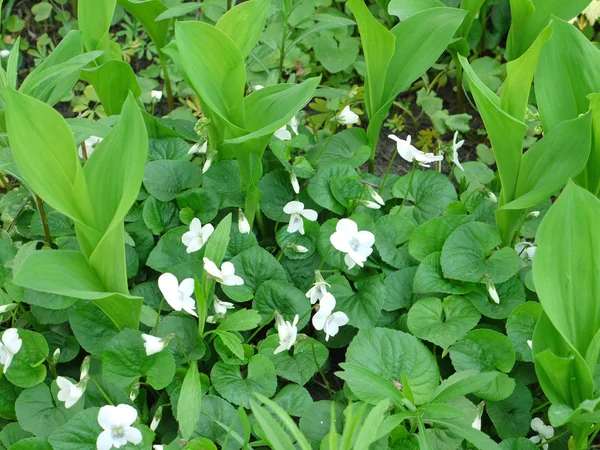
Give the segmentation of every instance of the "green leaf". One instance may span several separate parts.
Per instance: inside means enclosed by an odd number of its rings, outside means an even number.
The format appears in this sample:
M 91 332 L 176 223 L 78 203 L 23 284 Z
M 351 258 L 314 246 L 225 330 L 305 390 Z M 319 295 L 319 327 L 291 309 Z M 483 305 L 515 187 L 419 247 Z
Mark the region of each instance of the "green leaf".
M 384 311 L 393 311 L 404 308 L 409 308 L 411 304 L 413 293 L 413 283 L 417 267 L 406 267 L 387 276 L 384 281 L 386 292 L 384 303 L 382 307 Z
M 13 384 L 19 387 L 28 388 L 35 386 L 43 382 L 46 376 L 46 368 L 44 363 L 49 353 L 48 344 L 42 335 L 29 330 L 19 329 L 18 332 L 19 337 L 22 341 L 22 347 L 15 355 L 5 374 L 6 378 Z
M 513 249 L 506 247 L 499 250 L 495 250 L 500 244 L 500 237 L 492 226 L 478 222 L 471 222 L 460 226 L 450 235 L 444 244 L 441 255 L 441 263 L 445 277 L 458 280 L 477 283 L 482 281 L 487 274 L 495 283 L 501 283 L 507 280 L 515 274 L 519 267 L 519 257 Z
M 300 431 L 311 441 L 320 441 L 328 434 L 330 427 L 330 422 L 334 421 L 334 426 L 337 432 L 341 433 L 343 426 L 343 408 L 341 404 L 336 402 L 323 400 L 313 403 L 300 420 Z M 334 415 L 332 418 L 332 408 Z
M 258 187 L 263 193 L 260 199 L 260 208 L 269 219 L 276 221 L 289 221 L 289 217 L 283 211 L 284 206 L 296 197 L 290 182 L 290 174 L 283 169 L 277 169 L 266 174 L 259 182 Z
M 216 331 L 217 336 L 230 351 L 241 360 L 245 360 L 246 359 L 243 346 L 238 337 L 233 333 L 228 332 L 224 331 Z
M 417 222 L 421 224 L 434 217 L 442 214 L 447 206 L 451 203 L 457 200 L 455 188 L 445 175 L 434 171 L 425 171 L 417 170 L 414 174 L 412 185 L 409 193 L 409 185 L 411 174 L 403 175 L 394 185 L 392 191 L 395 198 L 406 198 L 414 204 L 413 215 Z
M 0 417 L 7 420 L 17 420 L 16 416 L 15 407 L 15 403 L 19 394 L 22 390 L 8 381 L 5 376 L 0 379 Z
M 144 203 L 142 214 L 145 225 L 147 226 L 154 235 L 161 235 L 165 228 L 169 225 L 177 218 L 177 206 L 172 202 L 162 202 L 151 196 L 149 196 Z
M 148 143 L 149 145 L 148 153 L 150 157 L 157 160 L 161 159 L 172 160 L 190 160 L 190 156 L 188 153 L 190 146 L 187 142 L 182 139 L 175 137 L 166 137 L 162 138 L 151 138 Z
M 252 0 L 237 5 L 225 13 L 216 23 L 215 27 L 223 32 L 233 40 L 239 49 L 243 58 L 247 58 L 252 50 L 258 42 L 262 34 L 264 29 L 270 2 L 269 0 Z
M 363 401 L 372 404 L 376 404 L 383 400 L 391 400 L 397 407 L 404 408 L 406 403 L 405 398 L 400 388 L 401 383 L 392 381 L 366 368 L 355 364 L 347 363 L 343 363 L 339 365 L 345 372 L 336 372 L 336 375 L 346 381 L 347 385 L 351 387 L 352 393 Z
M 443 301 L 434 297 L 425 298 L 415 303 L 409 311 L 407 324 L 409 329 L 415 336 L 429 341 L 445 349 L 460 339 L 476 326 L 481 316 L 469 301 L 462 297 L 456 296 L 448 296 Z
M 417 405 L 427 402 L 439 384 L 439 371 L 434 357 L 424 345 L 415 337 L 400 331 L 381 328 L 374 328 L 365 330 L 360 330 L 349 345 L 346 355 L 346 362 L 370 369 L 390 381 L 407 382 Z M 353 384 L 349 382 L 349 387 L 353 390 Z
M 189 359 L 193 361 L 197 360 L 203 357 L 206 350 L 203 340 L 198 335 L 198 320 L 186 313 L 174 312 L 161 319 L 158 328 L 157 337 L 165 338 L 170 334 L 176 334 L 179 339 L 170 341 L 168 348 L 175 358 L 178 367 L 187 363 L 187 361 L 181 349 L 181 346 Z M 180 346 L 178 341 L 182 341 Z
M 292 450 L 295 448 L 290 438 L 279 423 L 278 424 L 266 409 L 256 403 L 255 399 L 251 399 L 250 404 L 253 413 L 257 421 L 260 425 L 270 444 L 274 447 L 283 450 Z
M 251 330 L 257 327 L 261 321 L 260 315 L 257 311 L 253 310 L 242 309 L 227 315 L 217 328 L 220 331 L 246 331 Z
M 276 235 L 277 242 L 286 257 L 290 259 L 306 259 L 312 256 L 317 249 L 317 241 L 320 230 L 319 224 L 316 222 L 304 221 L 304 228 L 305 234 L 303 235 L 297 232 L 291 233 L 287 232 L 287 227 L 281 227 L 278 231 Z M 304 253 L 296 252 L 296 246 L 304 246 L 308 251 Z
M 327 361 L 329 353 L 328 349 L 323 344 L 316 340 L 309 337 L 299 340 L 293 348 L 293 351 L 285 351 L 274 355 L 275 350 L 279 345 L 279 340 L 277 335 L 272 335 L 260 342 L 258 348 L 260 354 L 271 360 L 275 367 L 277 375 L 291 381 L 303 386 L 314 376 L 322 365 Z
M 235 207 L 244 207 L 244 198 L 242 190 L 242 183 L 239 169 L 238 162 L 234 160 L 223 160 L 212 165 L 210 169 L 204 174 L 203 179 L 202 187 L 211 191 L 217 195 L 221 201 L 220 208 Z M 226 179 L 226 183 L 221 182 Z
M 501 208 L 506 209 L 524 209 L 533 207 L 542 202 L 553 195 L 565 185 L 569 179 L 581 173 L 585 167 L 590 155 L 592 114 L 588 113 L 576 119 L 563 122 L 554 128 L 528 150 L 523 156 L 515 194 L 516 199 Z M 565 146 L 572 146 L 573 150 L 565 160 L 564 151 Z
M 189 21 L 191 22 L 177 22 L 175 27 L 177 46 L 180 53 L 183 66 L 193 88 L 200 96 L 202 103 L 216 113 L 227 122 L 235 123 L 232 111 L 243 99 L 245 88 L 245 69 L 242 54 L 235 42 L 222 31 L 206 23 Z M 197 42 L 204 42 L 200 48 Z
M 340 215 L 345 212 L 345 207 L 335 198 L 330 184 L 333 179 L 337 177 L 351 177 L 356 175 L 355 171 L 350 165 L 338 163 L 333 163 L 321 167 L 310 181 L 307 191 L 312 200 L 320 206 Z
M 405 267 L 407 257 L 405 248 L 398 248 L 403 244 L 408 241 L 415 227 L 411 221 L 403 216 L 395 215 L 382 216 L 376 223 L 375 234 L 375 245 L 383 261 L 398 269 Z
M 193 433 L 200 416 L 201 410 L 202 389 L 198 371 L 198 367 L 196 363 L 192 363 L 189 368 L 183 382 L 177 408 L 177 417 L 183 439 L 189 439 Z
M 188 227 L 180 227 L 170 230 L 162 236 L 158 243 L 149 255 L 146 265 L 159 272 L 168 272 L 172 273 L 180 279 L 194 276 L 195 274 L 202 273 L 203 267 L 202 259 L 204 252 L 200 251 L 196 252 L 190 254 L 186 252 L 186 248 L 182 243 L 181 239 L 183 234 L 188 231 Z
M 499 450 L 499 446 L 489 437 L 484 433 L 474 428 L 468 424 L 462 424 L 444 419 L 427 419 L 426 422 L 444 427 L 456 435 L 463 437 L 477 448 L 481 450 Z
M 497 370 L 507 373 L 511 370 L 515 362 L 515 352 L 511 342 L 506 336 L 492 330 L 486 329 L 478 329 L 470 332 L 464 337 L 456 343 L 450 347 L 449 351 L 452 362 L 457 371 L 474 369 L 481 372 Z
M 497 304 L 491 300 L 487 291 L 482 285 L 478 285 L 474 290 L 465 296 L 479 311 L 484 316 L 494 319 L 505 319 L 510 315 L 513 310 L 523 303 L 526 299 L 525 291 L 523 285 L 518 277 L 512 277 L 507 281 L 495 286 L 501 303 Z
M 532 340 L 535 326 L 543 311 L 541 305 L 535 302 L 526 302 L 513 310 L 506 322 L 506 327 L 507 335 L 515 347 L 516 355 L 516 359 L 520 361 L 533 362 L 532 350 L 526 342 Z
M 202 412 L 193 437 L 201 436 L 207 438 L 221 446 L 223 450 L 238 450 L 242 444 L 237 441 L 236 436 L 241 440 L 244 433 L 243 427 L 239 420 L 237 411 L 226 401 L 216 396 L 208 395 L 202 399 Z
M 497 402 L 491 401 L 487 403 L 486 410 L 496 429 L 499 436 L 503 439 L 518 437 L 523 437 L 528 434 L 532 417 L 531 410 L 533 403 L 533 399 L 531 393 L 527 387 L 521 384 L 517 384 L 514 391 L 508 398 Z
M 132 68 L 127 62 L 113 60 L 106 62 L 99 67 L 82 71 L 81 78 L 93 85 L 94 89 L 101 101 L 105 111 L 109 115 L 120 114 L 127 97 L 132 94 L 135 99 L 139 98 L 142 92 L 135 74 Z
M 160 0 L 145 0 L 141 1 L 135 0 L 118 0 L 120 5 L 132 14 L 138 21 L 142 23 L 143 27 L 147 31 L 155 46 L 159 51 L 168 43 L 167 38 L 170 28 L 170 21 L 160 21 L 156 20 L 158 16 L 167 11 L 167 6 Z
M 596 257 L 596 234 L 591 231 L 600 218 L 600 201 L 590 193 L 570 182 L 547 214 L 539 227 L 536 242 L 538 246 L 533 265 L 533 275 L 538 295 L 547 316 L 563 338 L 587 363 L 592 371 L 595 367 L 599 351 L 598 332 L 600 328 L 600 318 L 594 313 L 596 304 L 594 293 L 599 287 L 600 278 L 596 275 L 599 262 Z M 534 347 L 534 354 L 539 353 Z
M 175 373 L 175 362 L 172 354 L 165 349 L 151 356 L 147 356 L 144 346 L 144 341 L 139 332 L 126 328 L 108 342 L 102 356 L 103 361 L 102 368 L 102 374 L 108 380 L 128 393 L 134 384 L 139 381 L 140 377 L 145 376 L 147 383 L 156 389 L 163 389 L 171 382 Z
M 98 435 L 103 431 L 97 420 L 99 408 L 88 408 L 75 416 L 74 418 L 61 427 L 49 437 L 49 442 L 54 450 L 97 450 L 96 442 Z M 121 447 L 123 450 L 140 450 L 150 448 L 154 439 L 154 432 L 144 425 L 135 426 L 142 432 L 143 440 L 141 443 L 135 446 L 129 443 Z
M 277 260 L 267 251 L 260 247 L 253 247 L 242 252 L 230 261 L 234 264 L 236 276 L 237 275 L 244 279 L 244 285 L 240 286 L 222 286 L 223 290 L 228 297 L 235 301 L 240 302 L 251 300 L 256 294 L 263 283 L 274 280 L 281 281 L 287 281 L 287 277 L 284 270 Z
M 196 187 L 200 184 L 202 177 L 202 171 L 200 167 L 188 161 L 176 160 L 157 160 L 147 164 L 144 170 L 144 186 L 149 193 L 160 201 L 167 202 L 174 199 L 183 191 L 189 188 Z
M 304 293 L 297 288 L 287 282 L 276 280 L 266 280 L 256 292 L 253 302 L 253 307 L 261 314 L 263 322 L 268 322 L 273 319 L 275 310 L 287 321 L 293 322 L 295 315 L 303 318 L 298 324 L 298 330 L 302 329 L 309 321 L 310 301 L 306 298 Z
M 313 402 L 312 398 L 308 390 L 301 386 L 291 383 L 282 388 L 273 399 L 274 402 L 282 408 L 285 412 L 291 416 L 295 416 L 299 417 L 303 415 L 307 409 Z
M 410 1 L 402 0 L 390 0 L 388 7 L 389 14 L 397 16 L 401 21 L 417 13 L 427 9 L 439 7 L 445 7 L 444 3 L 438 0 L 414 0 Z
M 358 167 L 364 163 L 369 159 L 370 152 L 369 143 L 365 131 L 361 128 L 351 128 L 335 134 L 328 142 L 320 142 L 312 148 L 308 150 L 307 157 L 312 164 L 318 167 L 328 165 L 332 163 L 342 163 L 350 165 L 352 167 Z
M 496 379 L 501 374 L 498 372 L 484 372 L 482 373 L 477 370 L 466 370 L 453 373 L 449 378 L 442 381 L 435 393 L 434 397 L 430 402 L 448 402 L 472 393 L 482 391 L 488 388 Z
M 336 299 L 336 310 L 345 312 L 348 316 L 350 325 L 360 329 L 365 328 L 370 328 L 376 325 L 380 315 L 386 293 L 382 275 L 378 275 L 360 279 L 355 282 L 356 292 L 354 291 L 345 277 L 341 275 L 334 275 L 326 280 L 331 286 L 328 290 Z
M 93 0 L 80 0 L 78 3 L 78 21 L 83 40 L 84 46 L 88 51 L 101 50 L 105 52 L 99 59 L 100 62 L 105 62 L 111 60 L 110 49 L 110 40 L 109 31 L 116 5 L 116 0 L 110 0 L 100 3 Z
M 43 383 L 31 388 L 25 390 L 20 394 L 15 406 L 17 417 L 21 426 L 26 430 L 39 437 L 45 437 L 49 436 L 58 428 L 67 422 L 82 411 L 84 406 L 84 401 L 79 401 L 69 409 L 65 409 L 63 402 L 58 401 L 57 397 L 58 389 L 56 382 L 52 382 L 52 391 Z
M 261 355 L 255 355 L 250 360 L 246 377 L 242 375 L 238 366 L 227 364 L 223 362 L 217 362 L 213 367 L 211 371 L 211 380 L 216 390 L 227 400 L 237 405 L 241 404 L 246 405 L 250 405 L 250 399 L 253 393 L 260 393 L 268 397 L 272 397 L 275 393 L 277 388 L 277 379 L 274 365 L 270 360 Z
M 52 448 L 48 442 L 47 438 L 28 438 L 21 440 L 12 446 L 11 445 L 11 450 L 52 450 Z
M 333 35 L 322 33 L 320 38 L 315 41 L 314 47 L 315 57 L 323 66 L 327 71 L 334 74 L 342 71 L 346 69 L 354 63 L 359 53 L 360 41 L 354 37 L 344 37 L 339 40 L 334 39 Z
M 441 256 L 440 251 L 427 256 L 418 267 L 414 276 L 413 292 L 418 293 L 435 293 L 458 294 L 463 294 L 471 292 L 476 287 L 472 284 L 448 279 L 445 279 L 440 260 Z
M 92 302 L 86 301 L 79 301 L 74 307 L 69 309 L 69 323 L 78 341 L 84 349 L 92 355 L 100 357 L 108 341 L 118 334 L 118 330 L 114 323 L 106 316 L 99 313 L 99 309 Z

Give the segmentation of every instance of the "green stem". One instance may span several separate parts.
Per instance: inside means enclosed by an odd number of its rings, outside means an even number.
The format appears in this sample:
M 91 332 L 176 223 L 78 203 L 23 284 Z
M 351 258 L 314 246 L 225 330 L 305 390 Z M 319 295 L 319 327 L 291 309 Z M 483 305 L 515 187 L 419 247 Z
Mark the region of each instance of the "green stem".
M 52 247 L 52 241 L 49 229 L 48 221 L 44 206 L 43 201 L 40 197 L 36 195 L 36 201 L 40 215 L 44 231 L 45 239 L 48 245 Z
M 392 167 L 398 152 L 394 150 L 393 155 L 387 168 L 383 179 L 379 190 L 379 194 L 381 194 L 383 190 L 390 171 Z
M 152 334 L 153 334 L 155 337 L 157 333 L 160 320 L 162 308 L 164 303 L 164 297 L 162 297 L 160 302 L 159 305 L 157 313 L 157 318 L 156 320 L 154 329 Z
M 187 363 L 191 366 L 192 362 L 188 356 L 187 355 L 183 346 L 183 344 L 181 340 L 177 334 L 174 334 L 175 337 L 177 341 L 179 347 Z
M 319 270 L 320 271 L 324 265 L 327 257 L 332 247 L 332 245 L 330 244 L 327 249 L 324 256 L 323 257 L 319 266 L 317 270 Z
M 414 159 L 413 161 L 413 167 L 411 173 L 411 175 L 407 189 L 407 191 L 400 206 L 398 210 L 398 215 L 402 210 L 404 205 L 411 191 L 414 178 L 414 175 L 416 171 L 416 167 L 417 163 Z
M 282 12 L 283 18 L 282 43 L 281 41 L 279 64 L 279 77 L 278 81 L 281 81 L 283 77 L 283 68 L 285 56 L 285 52 L 287 33 L 287 29 L 288 19 L 287 14 Z
M 15 215 L 6 230 L 7 233 L 9 233 L 17 221 L 24 209 L 27 203 L 28 203 L 31 198 L 31 194 L 29 194 L 24 200 L 21 204 Z
M 89 378 L 96 386 L 100 392 L 110 405 L 114 405 L 113 401 L 110 399 L 106 393 L 93 377 L 90 376 Z
M 329 395 L 333 400 L 333 393 L 329 384 L 329 383 L 322 370 L 317 359 L 316 352 L 314 344 L 315 343 L 311 341 L 311 345 L 313 357 L 315 363 L 318 369 L 318 371 L 325 385 Z
M 268 320 L 268 321 L 264 323 L 254 331 L 246 341 L 246 342 L 244 343 L 249 344 L 256 335 L 264 328 L 270 323 L 274 316 L 273 317 Z
M 569 434 L 569 429 L 566 429 L 566 430 L 550 439 L 539 443 L 537 446 L 538 448 L 542 448 L 544 445 L 549 444 L 561 438 L 567 434 L 568 432 Z
M 232 0 L 227 0 L 227 11 L 229 11 L 232 7 Z
M 174 100 L 170 77 L 168 70 L 168 66 L 164 57 L 161 51 L 159 51 L 159 60 L 163 70 L 163 76 L 165 84 L 167 96 L 168 109 L 170 113 L 174 108 Z
M 531 414 L 535 414 L 541 411 L 547 407 L 550 403 L 550 401 L 548 401 L 540 405 L 532 410 Z

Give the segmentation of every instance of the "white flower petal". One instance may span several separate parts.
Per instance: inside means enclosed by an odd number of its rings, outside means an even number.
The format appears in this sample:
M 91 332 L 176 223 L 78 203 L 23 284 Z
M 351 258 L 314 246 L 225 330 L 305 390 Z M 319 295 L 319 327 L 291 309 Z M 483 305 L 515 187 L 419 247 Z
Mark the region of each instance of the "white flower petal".
M 170 273 L 163 273 L 158 279 L 158 286 L 163 296 L 169 305 L 174 309 L 178 311 L 181 310 L 181 307 L 179 299 L 179 284 L 176 276 Z
M 303 212 L 304 210 L 304 205 L 302 202 L 296 201 L 290 201 L 285 205 L 283 209 L 284 213 L 289 214 L 299 214 Z
M 113 442 L 112 435 L 111 431 L 107 430 L 106 430 L 102 432 L 101 432 L 98 437 L 96 442 L 97 450 L 109 450 L 113 448 Z
M 204 265 L 204 269 L 213 277 L 217 279 L 221 279 L 222 278 L 222 274 L 221 272 L 215 263 L 206 257 L 203 258 Z
M 178 288 L 178 291 L 186 297 L 190 297 L 194 293 L 194 289 L 195 283 L 193 278 L 185 278 L 180 284 Z
M 318 213 L 315 211 L 311 209 L 304 209 L 304 210 L 300 212 L 300 214 L 310 221 L 316 221 L 318 217 Z
M 137 428 L 131 427 L 127 427 L 125 430 L 125 438 L 126 440 L 134 445 L 137 445 L 142 442 L 143 439 L 142 434 Z

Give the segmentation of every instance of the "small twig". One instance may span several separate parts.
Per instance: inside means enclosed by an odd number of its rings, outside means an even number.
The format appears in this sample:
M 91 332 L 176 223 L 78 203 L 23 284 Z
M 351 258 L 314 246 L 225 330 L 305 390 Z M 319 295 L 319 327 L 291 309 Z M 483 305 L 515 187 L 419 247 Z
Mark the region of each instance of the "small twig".
M 9 233 L 17 221 L 24 209 L 27 204 L 30 200 L 31 198 L 31 194 L 29 194 L 24 200 L 21 204 L 15 215 L 13 219 L 9 225 L 6 230 L 8 234 Z
M 36 195 L 36 201 L 40 215 L 44 231 L 45 239 L 48 245 L 52 247 L 52 239 L 50 233 L 47 216 L 43 205 L 43 201 L 40 197 Z

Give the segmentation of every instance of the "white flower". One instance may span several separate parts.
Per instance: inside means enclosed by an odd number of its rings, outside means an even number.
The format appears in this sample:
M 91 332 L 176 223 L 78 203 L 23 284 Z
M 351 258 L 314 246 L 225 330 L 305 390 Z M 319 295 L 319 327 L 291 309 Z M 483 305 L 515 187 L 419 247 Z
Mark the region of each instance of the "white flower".
M 458 155 L 458 150 L 463 146 L 465 141 L 463 140 L 457 142 L 458 136 L 458 131 L 456 131 L 454 135 L 452 149 L 452 161 L 461 171 L 465 171 L 464 170 L 459 160 Z
M 405 160 L 412 163 L 415 159 L 421 167 L 429 167 L 430 163 L 443 160 L 443 155 L 435 155 L 432 153 L 425 153 L 419 150 L 412 145 L 411 144 L 411 136 L 408 134 L 406 141 L 401 139 L 394 135 L 388 135 L 388 137 L 396 142 L 398 154 Z
M 2 314 L 12 310 L 16 309 L 17 305 L 16 303 L 8 303 L 10 304 L 2 305 L 0 307 L 0 314 Z
M 234 265 L 230 262 L 224 262 L 221 267 L 220 271 L 216 264 L 209 259 L 205 257 L 203 259 L 204 265 L 204 269 L 213 277 L 220 283 L 227 286 L 236 286 L 243 285 L 244 283 L 243 279 L 235 274 L 235 269 Z
M 546 441 L 554 437 L 554 428 L 549 425 L 545 425 L 541 419 L 536 417 L 532 419 L 531 424 L 531 429 L 539 434 L 528 439 L 535 444 L 542 443 L 543 450 L 548 450 L 549 446 L 548 444 L 545 444 Z
M 297 177 L 295 173 L 292 171 L 290 174 L 290 182 L 292 186 L 295 193 L 298 194 L 299 194 L 300 190 L 299 182 Z
M 305 293 L 306 297 L 310 299 L 311 304 L 314 304 L 322 298 L 327 294 L 327 289 L 330 285 L 325 281 L 318 269 L 315 273 L 315 282 L 311 288 Z
M 381 207 L 381 205 L 375 202 L 366 200 L 359 200 L 359 203 L 363 205 L 368 208 L 373 209 L 380 209 Z
M 516 244 L 515 246 L 515 250 L 522 259 L 527 260 L 533 260 L 537 247 L 531 243 L 524 241 Z
M 294 233 L 298 230 L 303 236 L 304 232 L 304 228 L 303 217 L 310 221 L 316 221 L 318 216 L 317 212 L 311 209 L 305 209 L 303 203 L 298 201 L 291 201 L 285 205 L 283 209 L 284 213 L 291 215 L 288 227 L 287 229 L 288 233 Z
M 97 437 L 97 450 L 109 450 L 114 447 L 119 448 L 126 445 L 129 442 L 136 445 L 142 442 L 143 438 L 141 432 L 137 429 L 131 426 L 136 421 L 138 414 L 136 409 L 131 406 L 124 404 L 120 404 L 117 406 L 107 405 L 100 408 L 97 421 L 104 431 Z
M 146 334 L 141 334 L 144 341 L 144 345 L 146 352 L 147 356 L 150 356 L 154 354 L 159 353 L 166 347 L 167 341 L 158 337 Z
M 206 154 L 208 147 L 208 141 L 205 141 L 201 146 L 199 142 L 195 144 L 189 149 L 188 154 Z
M 14 356 L 18 353 L 22 346 L 22 341 L 19 337 L 17 328 L 9 328 L 3 333 L 2 337 L 2 341 L 0 344 L 0 364 L 4 365 L 3 371 L 4 375 L 12 362 Z
M 476 429 L 477 430 L 481 430 L 481 420 L 483 415 L 484 409 L 485 401 L 482 401 L 477 407 L 476 417 L 473 423 L 472 424 L 472 428 Z
M 170 273 L 163 273 L 158 280 L 158 286 L 162 294 L 167 302 L 175 311 L 179 311 L 183 310 L 192 315 L 198 317 L 195 311 L 196 307 L 195 300 L 191 297 L 194 292 L 194 278 L 186 278 L 179 284 L 176 276 Z
M 95 150 L 95 149 L 99 143 L 103 141 L 103 138 L 102 138 L 95 136 L 90 136 L 89 138 L 84 141 L 86 152 L 87 158 L 89 158 Z M 78 151 L 78 153 L 79 157 L 83 159 L 84 155 L 83 154 L 83 150 L 82 146 L 79 146 Z
M 288 141 L 292 139 L 292 135 L 287 128 L 289 126 L 292 130 L 295 135 L 298 135 L 298 127 L 299 123 L 297 117 L 293 116 L 289 123 L 283 126 L 274 132 L 274 136 L 278 139 L 284 141 Z
M 260 90 L 264 88 L 264 86 L 262 85 L 257 84 L 257 86 L 256 84 L 253 88 L 255 92 L 256 91 Z
M 540 216 L 540 211 L 532 211 L 526 216 L 526 220 L 534 219 Z
M 157 408 L 157 409 L 152 420 L 149 428 L 153 431 L 155 431 L 160 423 L 162 419 L 162 415 L 163 407 L 161 406 Z
M 234 307 L 234 305 L 230 302 L 224 302 L 220 300 L 215 296 L 214 295 L 213 306 L 214 308 L 216 313 L 222 316 L 224 316 L 227 312 L 227 310 L 235 308 Z
M 238 209 L 238 229 L 241 234 L 247 234 L 251 232 L 251 228 L 249 223 L 242 209 Z
M 287 129 L 287 125 L 285 125 L 280 128 L 274 132 L 274 136 L 278 139 L 284 141 L 288 141 L 292 139 L 292 135 L 291 134 Z
M 326 340 L 327 342 L 330 336 L 334 336 L 339 332 L 339 327 L 347 324 L 349 320 L 346 314 L 340 311 L 333 313 L 336 303 L 335 298 L 330 294 L 328 293 L 320 300 L 318 312 L 312 317 L 312 323 L 315 329 L 324 331 L 326 335 Z
M 340 124 L 345 125 L 356 124 L 359 120 L 359 116 L 355 113 L 350 110 L 350 106 L 346 106 L 336 118 L 336 119 Z
M 500 304 L 500 299 L 495 287 L 495 286 L 491 278 L 487 277 L 486 278 L 486 286 L 490 297 L 496 304 Z
M 382 206 L 386 205 L 383 199 L 377 191 L 372 187 L 367 185 L 367 190 L 372 199 L 377 203 Z
M 498 200 L 495 194 L 491 191 L 490 190 L 487 194 L 488 199 L 493 203 L 497 203 L 498 201 Z
M 285 350 L 289 350 L 296 343 L 297 337 L 297 326 L 299 319 L 299 315 L 296 314 L 292 323 L 285 321 L 281 315 L 277 314 L 277 327 L 279 338 L 280 345 L 275 349 L 274 354 L 277 354 Z
M 309 249 L 301 245 L 293 245 L 291 249 L 298 253 L 306 253 L 310 250 Z
M 195 218 L 190 222 L 189 231 L 183 234 L 182 239 L 182 243 L 187 247 L 185 252 L 190 253 L 198 251 L 205 245 L 208 239 L 214 231 L 214 227 L 210 224 L 202 225 L 199 219 Z
M 346 254 L 344 260 L 350 270 L 357 264 L 362 268 L 364 263 L 373 251 L 372 247 L 375 241 L 373 233 L 366 231 L 358 231 L 358 227 L 356 223 L 349 219 L 341 219 L 336 226 L 336 231 L 330 236 L 330 241 L 334 248 Z
M 164 449 L 163 445 L 153 445 L 153 450 L 164 450 Z
M 600 1 L 596 0 L 593 0 L 586 8 L 583 12 L 590 23 L 593 26 L 600 16 Z
M 58 400 L 65 403 L 65 408 L 68 409 L 75 405 L 82 396 L 84 392 L 85 386 L 85 382 L 81 382 L 75 385 L 67 379 L 59 375 L 56 380 L 57 386 L 59 387 L 59 391 L 57 395 Z
M 151 93 L 151 98 L 153 101 L 160 102 L 160 101 L 162 98 L 163 94 L 161 90 L 152 90 Z
M 527 340 L 526 342 L 530 349 L 532 349 L 532 340 Z
M 5 49 L 0 51 L 0 56 L 1 58 L 5 58 L 9 56 L 10 54 L 10 50 Z
M 217 152 L 213 152 L 209 154 L 203 166 L 202 171 L 204 173 L 205 173 L 209 170 L 212 165 L 212 164 Z

